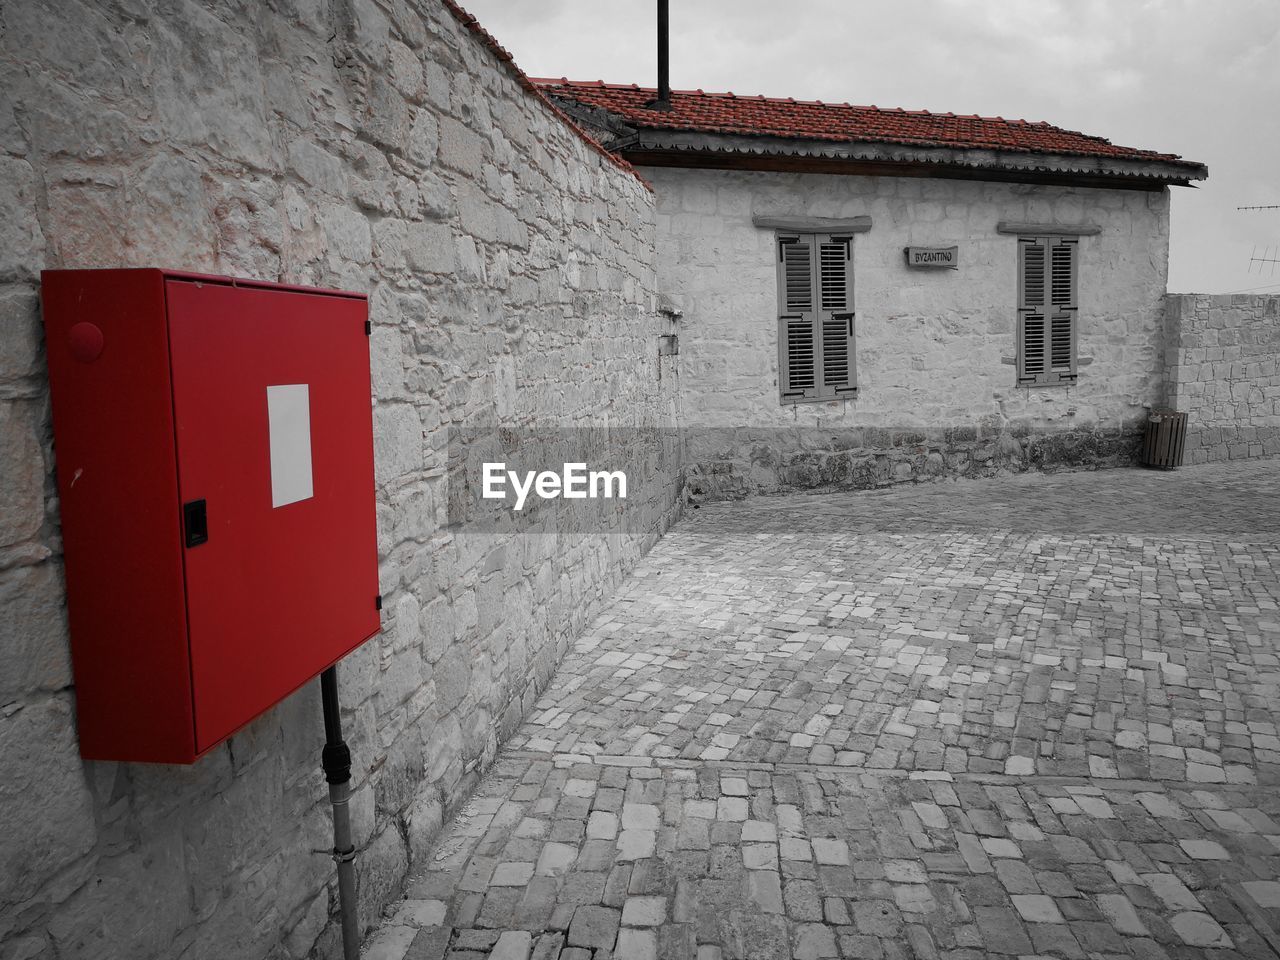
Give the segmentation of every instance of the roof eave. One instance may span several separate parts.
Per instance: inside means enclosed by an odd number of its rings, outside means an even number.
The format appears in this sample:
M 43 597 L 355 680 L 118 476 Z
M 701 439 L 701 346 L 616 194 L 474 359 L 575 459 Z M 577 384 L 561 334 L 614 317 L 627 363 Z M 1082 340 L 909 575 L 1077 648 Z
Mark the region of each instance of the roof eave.
M 737 135 L 639 128 L 610 145 L 634 164 L 877 175 L 919 176 L 1119 187 L 1134 189 L 1159 189 L 1166 185 L 1189 185 L 1208 176 L 1207 166 L 1189 161 L 1151 158 L 1133 159 L 1016 150 L 963 148 L 874 142 L 848 142 Z

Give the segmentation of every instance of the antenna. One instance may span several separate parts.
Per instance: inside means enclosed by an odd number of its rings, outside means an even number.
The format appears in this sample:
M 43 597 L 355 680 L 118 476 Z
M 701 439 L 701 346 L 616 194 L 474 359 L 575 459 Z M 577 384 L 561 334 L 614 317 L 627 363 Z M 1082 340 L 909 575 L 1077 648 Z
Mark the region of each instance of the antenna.
M 1270 265 L 1270 271 L 1267 276 L 1274 276 L 1276 271 L 1277 264 L 1280 264 L 1280 257 L 1273 254 L 1280 254 L 1280 248 L 1275 248 L 1267 247 L 1262 257 L 1258 257 L 1256 246 L 1255 246 L 1250 260 L 1249 271 L 1252 274 L 1254 265 L 1258 264 L 1258 272 L 1261 276 L 1265 265 Z
M 1248 270 L 1251 274 L 1256 264 L 1260 276 L 1268 266 L 1269 270 L 1268 276 L 1275 276 L 1277 264 L 1280 264 L 1280 248 L 1268 247 L 1264 249 L 1263 255 L 1259 257 L 1256 245 L 1255 244 L 1249 263 Z M 1280 210 L 1280 204 L 1268 205 L 1238 206 L 1235 210 L 1243 211 Z

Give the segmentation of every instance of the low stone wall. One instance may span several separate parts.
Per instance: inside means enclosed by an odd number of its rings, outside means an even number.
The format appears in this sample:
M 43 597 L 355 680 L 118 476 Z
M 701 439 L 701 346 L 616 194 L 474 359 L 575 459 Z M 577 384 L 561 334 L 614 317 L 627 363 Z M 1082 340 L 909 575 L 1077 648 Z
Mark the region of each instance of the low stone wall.
M 575 134 L 493 47 L 439 0 L 338 0 L 334 3 L 183 0 L 170 4 L 10 1 L 0 6 L 0 678 L 0 953 L 11 960 L 331 957 L 339 953 L 327 794 L 318 767 L 323 738 L 317 685 L 309 685 L 190 768 L 81 762 L 77 747 L 48 401 L 37 298 L 40 268 L 151 265 L 370 292 L 383 633 L 340 665 L 343 710 L 356 765 L 353 804 L 362 924 L 373 922 L 538 694 L 577 631 L 676 514 L 675 462 L 657 446 L 623 534 L 586 524 L 526 535 L 462 530 L 447 522 L 451 427 L 675 423 L 678 378 L 660 371 L 653 257 L 654 201 L 644 183 Z
M 693 497 L 714 500 L 793 491 L 869 489 L 942 478 L 977 478 L 1032 471 L 1084 470 L 1134 465 L 1142 436 L 1141 421 L 1110 430 L 1084 428 L 1041 432 L 992 424 L 942 429 L 835 428 L 831 430 L 750 428 L 682 431 L 687 489 Z
M 1166 297 L 1166 404 L 1188 415 L 1188 434 L 1184 457 L 1186 464 L 1280 454 L 1280 295 L 1219 295 L 1179 294 Z

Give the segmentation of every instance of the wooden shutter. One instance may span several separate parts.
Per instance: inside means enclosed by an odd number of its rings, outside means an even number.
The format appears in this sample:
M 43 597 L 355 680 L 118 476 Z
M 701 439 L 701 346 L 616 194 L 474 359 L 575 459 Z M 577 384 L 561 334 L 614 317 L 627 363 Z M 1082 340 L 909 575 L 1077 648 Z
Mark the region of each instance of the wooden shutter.
M 1077 304 L 1078 240 L 1054 237 L 1049 243 L 1050 300 L 1048 313 L 1049 319 L 1049 372 L 1056 380 L 1074 380 L 1076 376 Z
M 1020 237 L 1019 242 L 1018 369 L 1018 383 L 1023 384 L 1049 384 L 1075 380 L 1077 372 L 1077 303 L 1078 239 L 1057 237 Z
M 817 328 L 818 309 L 815 300 L 815 250 L 814 237 L 806 235 L 780 237 L 778 241 L 778 310 L 779 376 L 781 399 L 786 404 L 817 397 L 819 385 L 818 371 L 819 347 Z
M 852 265 L 852 237 L 816 236 L 818 255 L 818 275 L 820 295 L 819 313 L 821 337 L 820 396 L 837 397 L 856 394 L 854 326 L 854 297 Z
M 1046 372 L 1046 343 L 1047 337 L 1045 309 L 1047 269 L 1046 247 L 1036 238 L 1019 238 L 1018 370 L 1019 383 L 1043 383 Z

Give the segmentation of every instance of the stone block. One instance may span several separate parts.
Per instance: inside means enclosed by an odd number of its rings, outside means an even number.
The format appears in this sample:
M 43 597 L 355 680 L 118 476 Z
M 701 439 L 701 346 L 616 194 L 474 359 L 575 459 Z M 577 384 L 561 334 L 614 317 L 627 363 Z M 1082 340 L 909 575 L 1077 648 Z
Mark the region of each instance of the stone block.
M 0 151 L 15 156 L 25 156 L 29 149 L 29 145 L 25 132 L 19 124 L 13 107 L 21 94 L 25 92 L 22 87 L 25 76 L 19 65 L 11 63 L 0 66 Z
M 375 784 L 375 800 L 378 811 L 387 815 L 399 815 L 412 804 L 423 782 L 424 768 L 422 739 L 426 731 L 422 723 L 411 723 L 386 750 L 386 757 Z
M 284 946 L 288 956 L 296 960 L 303 960 L 310 955 L 328 920 L 329 897 L 327 890 L 312 898 L 303 911 L 301 917 L 284 938 Z
M 384 64 L 367 73 L 366 105 L 361 122 L 361 131 L 372 142 L 388 152 L 401 153 L 409 139 L 409 133 L 412 122 L 412 110 L 384 72 Z
M 349 6 L 349 19 L 347 23 L 351 44 L 354 50 L 374 65 L 382 66 L 391 32 L 391 23 L 382 8 L 372 0 L 355 0 Z
M 40 361 L 42 334 L 38 308 L 38 297 L 34 289 L 19 285 L 0 286 L 0 384 L 11 384 L 39 374 L 42 368 Z
M 388 824 L 359 855 L 356 861 L 359 916 L 363 924 L 373 924 L 380 914 L 382 907 L 393 899 L 402 888 L 408 869 L 408 853 L 399 831 L 394 824 Z
M 568 945 L 603 950 L 612 950 L 617 937 L 620 918 L 619 911 L 607 907 L 594 905 L 583 905 L 575 910 L 568 930 L 567 941 Z
M 419 55 L 399 40 L 392 39 L 388 42 L 387 49 L 386 70 L 392 84 L 403 97 L 414 103 L 421 103 L 426 94 L 426 83 L 422 61 Z
M 552 842 L 544 845 L 535 867 L 535 872 L 537 876 L 558 877 L 563 876 L 572 866 L 577 858 L 578 852 L 576 845 L 567 843 Z
M 273 280 L 281 276 L 281 252 L 285 247 L 285 221 L 280 209 L 282 197 L 279 185 L 272 179 L 244 176 L 234 180 L 220 182 L 210 190 L 218 236 L 218 250 L 222 270 L 231 275 Z
M 480 176 L 485 144 L 481 137 L 464 124 L 450 117 L 445 117 L 440 120 L 439 129 L 439 158 L 444 165 L 467 177 L 476 178 Z
M 1195 912 L 1184 912 L 1171 917 L 1170 924 L 1173 929 L 1184 942 L 1194 947 L 1230 948 L 1234 946 L 1233 942 L 1217 921 L 1205 913 Z
M 359 212 L 345 205 L 333 205 L 325 208 L 320 217 L 320 222 L 331 254 L 345 260 L 355 263 L 369 263 L 373 254 L 373 240 L 368 218 Z
M 129 238 L 129 245 L 121 250 L 123 263 L 136 266 L 179 265 L 184 269 L 217 272 L 219 265 L 217 253 L 217 235 L 212 204 L 208 198 L 200 166 L 192 159 L 162 154 L 148 162 L 140 171 L 126 180 L 124 208 L 128 217 L 120 233 Z M 65 266 L 80 266 L 72 261 Z
M 618 934 L 616 955 L 619 957 L 634 958 L 634 960 L 659 960 L 657 930 L 625 928 Z
M 532 948 L 532 935 L 526 931 L 506 931 L 501 934 L 489 954 L 489 960 L 529 960 Z
M 410 857 L 410 863 L 415 866 L 423 864 L 443 824 L 443 807 L 437 797 L 428 791 L 418 796 L 410 806 L 405 818 Z
M 374 249 L 380 269 L 389 270 L 406 270 L 430 273 L 449 273 L 457 269 L 458 259 L 453 235 L 448 225 L 437 223 L 419 223 L 388 219 L 377 223 L 374 230 Z
M 70 686 L 72 679 L 63 590 L 56 564 L 48 562 L 32 567 L 17 567 L 0 572 L 0 608 L 6 612 L 0 620 L 0 661 L 6 665 L 0 676 L 0 705 L 36 691 L 54 691 Z
M 388 924 L 381 926 L 361 949 L 361 956 L 366 960 L 406 960 L 408 951 L 419 933 L 419 928 L 401 925 Z
M 63 904 L 49 922 L 48 933 L 61 956 L 108 956 L 118 953 L 122 944 L 142 955 L 163 955 L 182 930 L 189 928 L 194 921 L 187 895 L 181 839 L 170 830 L 141 837 L 132 848 L 100 857 L 94 864 L 92 881 L 83 885 Z M 253 923 L 241 909 L 225 911 L 249 929 Z M 260 885 L 254 885 L 253 893 L 265 894 Z
M 498 239 L 498 207 L 477 188 L 460 192 L 458 203 L 460 219 L 463 231 L 478 240 L 491 242 Z
M 34 537 L 40 530 L 44 521 L 44 489 L 46 470 L 41 440 L 43 429 L 39 422 L 39 408 L 35 402 L 0 402 L 0 449 L 6 452 L 0 463 L 0 548 Z
M 347 181 L 341 160 L 312 140 L 299 138 L 290 141 L 287 148 L 287 160 L 289 170 L 309 185 L 324 193 L 337 197 L 344 195 Z
M 226 23 L 212 12 L 196 5 L 185 5 L 180 15 L 166 18 L 167 42 L 155 44 L 150 75 L 159 129 L 166 140 L 203 148 L 231 161 L 261 170 L 278 170 L 272 143 L 261 60 L 250 32 L 228 31 Z M 202 56 L 191 56 L 193 50 L 202 51 Z
M 30 163 L 24 159 L 0 156 L 0 281 L 32 279 L 44 265 L 45 239 L 36 215 L 36 178 Z
M 435 667 L 435 679 L 438 708 L 441 713 L 450 713 L 462 704 L 471 688 L 472 670 L 465 651 L 455 646 L 448 649 Z
M 26 130 L 38 154 L 55 160 L 80 159 L 118 163 L 137 160 L 145 148 L 139 128 L 126 114 L 86 97 L 47 77 L 22 77 L 20 88 L 27 125 Z
M 407 404 L 378 404 L 374 411 L 375 476 L 379 484 L 384 484 L 415 473 L 422 469 L 424 461 L 422 426 L 416 408 Z
M 48 185 L 47 192 L 49 232 L 58 260 L 64 264 L 82 267 L 109 267 L 118 265 L 124 240 L 119 228 L 125 218 L 124 195 L 118 178 L 111 174 L 64 175 Z
M 87 855 L 94 846 L 96 832 L 93 808 L 77 746 L 70 696 L 63 694 L 30 702 L 9 716 L 0 716 L 0 807 L 6 814 L 0 821 L 0 845 L 8 852 L 0 861 L 0 900 L 13 903 L 30 898 L 59 870 Z
M 408 148 L 408 158 L 421 168 L 429 168 L 435 164 L 440 142 L 439 125 L 434 114 L 426 109 L 421 109 L 416 112 L 409 135 Z
M 462 719 L 463 749 L 463 761 L 478 761 L 482 766 L 486 766 L 492 760 L 497 748 L 494 729 L 488 709 L 482 705 L 477 705 L 466 711 Z

